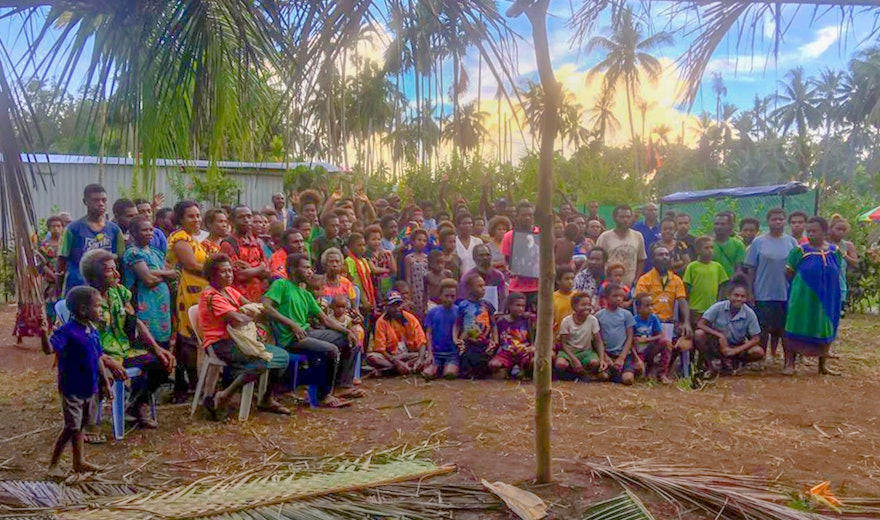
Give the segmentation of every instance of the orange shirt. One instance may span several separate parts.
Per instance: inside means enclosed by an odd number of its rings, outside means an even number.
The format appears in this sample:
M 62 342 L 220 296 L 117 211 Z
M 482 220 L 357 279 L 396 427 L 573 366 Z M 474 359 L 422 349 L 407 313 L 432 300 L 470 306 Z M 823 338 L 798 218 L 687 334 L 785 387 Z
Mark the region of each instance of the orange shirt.
M 664 279 L 654 267 L 648 272 L 639 278 L 635 288 L 635 294 L 650 293 L 653 299 L 653 311 L 662 322 L 672 322 L 674 317 L 675 300 L 687 298 L 686 290 L 683 282 L 680 277 L 669 270 Z
M 418 318 L 406 311 L 402 311 L 404 321 L 387 319 L 384 315 L 377 320 L 375 327 L 372 351 L 382 353 L 387 352 L 393 355 L 397 354 L 403 346 L 408 352 L 417 352 L 420 347 L 426 344 L 426 337 Z
M 288 256 L 288 252 L 282 247 L 275 251 L 272 255 L 269 262 L 271 280 L 282 279 L 288 279 L 286 267 L 286 263 Z

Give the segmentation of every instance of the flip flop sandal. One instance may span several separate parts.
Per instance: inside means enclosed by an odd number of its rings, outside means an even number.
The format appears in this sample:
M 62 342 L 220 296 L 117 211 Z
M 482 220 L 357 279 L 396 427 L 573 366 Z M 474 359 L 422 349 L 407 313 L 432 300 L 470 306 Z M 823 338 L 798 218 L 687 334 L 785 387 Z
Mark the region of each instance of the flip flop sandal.
M 106 435 L 102 433 L 94 433 L 84 432 L 84 442 L 90 444 L 97 445 L 101 444 L 105 444 L 109 441 Z
M 341 398 L 362 398 L 366 396 L 365 390 L 361 388 L 351 388 L 341 393 L 336 395 L 336 397 Z
M 350 401 L 342 399 L 336 397 L 324 402 L 320 404 L 320 407 L 336 409 L 341 408 L 352 406 L 353 403 Z
M 279 404 L 276 404 L 271 406 L 257 406 L 257 410 L 264 411 L 270 413 L 285 415 L 291 415 L 291 410 Z

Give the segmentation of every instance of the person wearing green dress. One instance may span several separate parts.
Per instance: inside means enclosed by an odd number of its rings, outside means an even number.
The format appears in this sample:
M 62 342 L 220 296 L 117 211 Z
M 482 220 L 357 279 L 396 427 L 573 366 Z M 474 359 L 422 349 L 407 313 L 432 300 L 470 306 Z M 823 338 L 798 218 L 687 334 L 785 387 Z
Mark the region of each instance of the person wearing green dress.
M 123 272 L 123 283 L 133 294 L 133 303 L 138 318 L 147 325 L 154 339 L 163 347 L 168 348 L 172 333 L 171 309 L 172 310 L 171 294 L 168 282 L 179 278 L 179 273 L 175 270 L 165 268 L 165 253 L 149 245 L 153 235 L 153 224 L 147 217 L 139 215 L 132 220 L 129 226 L 132 243 L 127 249 L 122 258 Z
M 809 241 L 792 250 L 788 258 L 786 273 L 791 282 L 783 342 L 785 353 L 784 375 L 794 375 L 797 355 L 819 357 L 819 374 L 838 375 L 827 367 L 829 349 L 836 337 L 840 318 L 841 300 L 840 272 L 843 259 L 840 250 L 835 246 L 827 243 L 828 223 L 823 217 L 813 217 L 808 221 L 806 231 Z

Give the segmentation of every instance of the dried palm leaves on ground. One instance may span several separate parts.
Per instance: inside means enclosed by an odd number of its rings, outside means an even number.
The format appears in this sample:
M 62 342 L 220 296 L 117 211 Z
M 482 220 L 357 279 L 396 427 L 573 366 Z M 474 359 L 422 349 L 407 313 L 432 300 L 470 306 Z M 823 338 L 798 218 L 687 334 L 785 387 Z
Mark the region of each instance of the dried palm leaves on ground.
M 432 446 L 425 445 L 415 450 L 403 448 L 367 454 L 359 458 L 291 458 L 259 466 L 237 474 L 208 476 L 188 485 L 173 489 L 134 492 L 130 486 L 92 485 L 72 490 L 56 484 L 12 481 L 0 483 L 0 505 L 0 516 L 14 515 L 21 518 L 97 519 L 109 520 L 122 519 L 200 518 L 255 519 L 271 518 L 276 520 L 308 518 L 323 519 L 384 517 L 421 519 L 450 518 L 454 511 L 497 509 L 501 504 L 495 497 L 476 486 L 423 483 L 424 479 L 454 471 L 454 466 L 436 464 L 423 455 Z
M 755 476 L 729 474 L 718 471 L 679 466 L 655 465 L 648 460 L 617 465 L 594 463 L 584 463 L 596 475 L 614 480 L 626 488 L 639 487 L 658 495 L 665 500 L 684 510 L 695 509 L 701 510 L 716 519 L 793 520 L 818 520 L 838 518 L 876 518 L 880 513 L 880 499 L 839 497 L 840 505 L 835 512 L 821 501 L 817 501 L 810 493 L 793 490 L 777 480 Z M 613 516 L 599 516 L 590 518 L 613 518 Z

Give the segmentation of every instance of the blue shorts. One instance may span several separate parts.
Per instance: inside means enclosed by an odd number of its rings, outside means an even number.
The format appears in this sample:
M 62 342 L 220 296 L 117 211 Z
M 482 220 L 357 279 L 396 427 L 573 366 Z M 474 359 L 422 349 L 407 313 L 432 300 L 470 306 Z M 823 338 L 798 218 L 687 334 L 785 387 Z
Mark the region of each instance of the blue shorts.
M 460 368 L 461 362 L 458 352 L 452 351 L 454 352 L 440 352 L 442 353 L 434 352 L 433 354 L 434 364 L 436 365 L 438 373 L 442 373 L 446 365 L 454 365 Z

